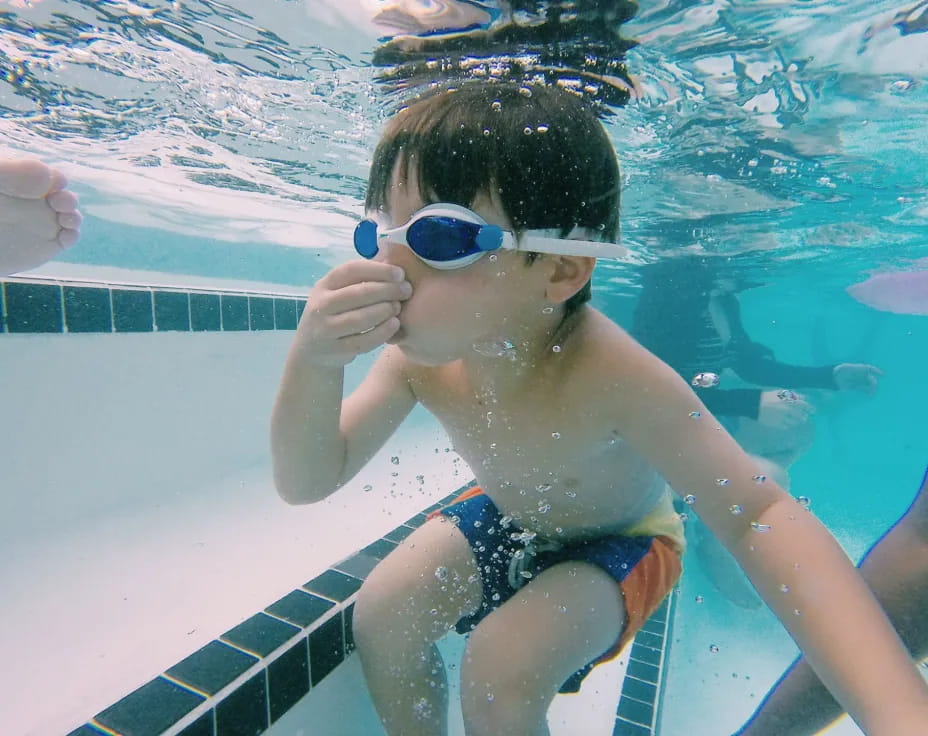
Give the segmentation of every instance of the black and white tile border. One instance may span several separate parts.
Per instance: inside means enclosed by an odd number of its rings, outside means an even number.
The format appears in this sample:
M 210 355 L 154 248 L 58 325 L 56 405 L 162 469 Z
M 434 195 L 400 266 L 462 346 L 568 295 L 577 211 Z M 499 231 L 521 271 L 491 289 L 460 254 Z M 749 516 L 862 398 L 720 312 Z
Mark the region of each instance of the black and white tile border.
M 295 330 L 306 298 L 264 292 L 211 290 L 180 287 L 93 283 L 47 279 L 10 277 L 0 282 L 0 333 L 49 333 L 253 331 L 278 330 Z
M 666 681 L 665 676 L 667 659 L 669 654 L 672 624 L 675 611 L 676 593 L 671 593 L 636 635 L 628 655 L 628 663 L 618 706 L 613 736 L 660 736 L 660 706 Z

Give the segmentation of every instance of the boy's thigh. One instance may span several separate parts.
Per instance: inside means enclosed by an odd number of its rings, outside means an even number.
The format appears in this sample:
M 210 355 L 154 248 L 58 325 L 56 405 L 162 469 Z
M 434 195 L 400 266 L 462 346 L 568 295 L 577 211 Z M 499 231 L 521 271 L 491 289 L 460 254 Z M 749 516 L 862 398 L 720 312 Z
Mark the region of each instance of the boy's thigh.
M 622 633 L 626 618 L 621 589 L 618 582 L 607 572 L 596 565 L 579 561 L 566 561 L 553 566 L 538 574 L 502 605 L 484 618 L 470 635 L 462 667 L 462 683 L 473 681 L 478 688 L 489 682 L 501 687 L 527 688 L 526 694 L 541 697 L 553 697 L 567 678 L 615 645 Z
M 440 637 L 462 617 L 475 611 L 481 599 L 482 591 L 476 560 L 468 542 L 457 526 L 445 517 L 438 517 L 428 521 L 407 537 L 373 569 L 360 589 L 355 609 L 355 625 L 363 627 L 366 619 L 375 618 L 383 625 L 388 620 L 402 619 L 405 628 Z

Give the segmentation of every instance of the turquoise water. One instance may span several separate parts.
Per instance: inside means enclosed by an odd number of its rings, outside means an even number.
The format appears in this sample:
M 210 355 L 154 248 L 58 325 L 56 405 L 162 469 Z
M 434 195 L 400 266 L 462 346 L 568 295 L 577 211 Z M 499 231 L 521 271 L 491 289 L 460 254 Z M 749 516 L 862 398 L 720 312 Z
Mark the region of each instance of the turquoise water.
M 928 411 L 923 372 L 928 356 L 928 318 L 875 311 L 854 301 L 844 290 L 875 271 L 912 269 L 914 260 L 928 256 L 928 169 L 923 141 L 928 120 L 928 35 L 891 23 L 897 12 L 917 5 L 868 0 L 782 2 L 775 0 L 647 2 L 620 32 L 640 45 L 597 47 L 598 61 L 621 60 L 640 88 L 637 100 L 609 108 L 606 122 L 624 166 L 623 241 L 642 264 L 678 251 L 731 255 L 726 267 L 759 285 L 743 296 L 744 321 L 751 335 L 789 362 L 813 365 L 846 361 L 874 363 L 887 374 L 876 397 L 827 396 L 818 405 L 816 446 L 793 467 L 793 490 L 813 500 L 813 508 L 856 560 L 910 503 L 927 460 L 924 421 Z M 0 154 L 29 153 L 59 165 L 70 175 L 87 217 L 84 240 L 60 259 L 77 267 L 102 267 L 307 287 L 333 265 L 353 256 L 349 236 L 363 196 L 368 160 L 381 124 L 400 96 L 376 80 L 376 50 L 398 31 L 371 20 L 389 4 L 368 0 L 181 2 L 9 0 L 0 3 Z M 663 718 L 666 733 L 714 734 L 743 721 L 795 651 L 771 616 L 737 609 L 715 591 L 690 558 L 683 583 Z M 638 288 L 636 267 L 601 264 L 594 282 L 594 304 L 627 327 Z M 438 26 L 464 3 L 412 0 L 394 4 Z M 440 74 L 427 64 L 425 81 Z

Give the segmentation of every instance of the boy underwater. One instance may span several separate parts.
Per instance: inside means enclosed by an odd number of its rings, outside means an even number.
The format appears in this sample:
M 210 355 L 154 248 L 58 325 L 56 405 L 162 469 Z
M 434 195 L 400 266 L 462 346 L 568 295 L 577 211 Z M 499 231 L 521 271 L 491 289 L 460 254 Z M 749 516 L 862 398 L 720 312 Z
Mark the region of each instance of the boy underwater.
M 683 379 L 587 302 L 596 257 L 619 257 L 619 164 L 604 127 L 583 102 L 562 88 L 477 82 L 436 90 L 404 107 L 389 123 L 374 154 L 363 219 L 354 233 L 360 259 L 336 266 L 313 286 L 289 353 L 271 420 L 274 477 L 279 494 L 292 505 L 322 501 L 355 476 L 419 401 L 436 416 L 480 484 L 413 532 L 371 572 L 357 596 L 353 633 L 374 705 L 389 734 L 444 734 L 447 729 L 447 687 L 436 641 L 453 628 L 470 633 L 461 665 L 461 706 L 468 735 L 547 734 L 546 710 L 559 690 L 573 690 L 591 664 L 614 657 L 671 590 L 681 572 L 682 526 L 672 507 L 670 487 L 683 496 L 735 558 L 794 638 L 822 681 L 869 735 L 916 736 L 928 721 L 928 690 L 888 621 L 845 553 L 821 524 L 779 486 L 759 475 L 754 463 L 720 426 Z M 344 365 L 386 343 L 358 390 L 343 400 Z

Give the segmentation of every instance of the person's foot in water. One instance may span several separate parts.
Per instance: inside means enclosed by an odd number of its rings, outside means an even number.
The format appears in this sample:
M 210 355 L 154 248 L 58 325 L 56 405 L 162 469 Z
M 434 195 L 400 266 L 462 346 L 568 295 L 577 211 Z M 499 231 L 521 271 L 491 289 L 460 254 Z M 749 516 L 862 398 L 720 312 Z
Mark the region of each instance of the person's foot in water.
M 56 257 L 61 251 L 74 245 L 79 240 L 82 217 L 77 208 L 79 198 L 72 192 L 67 190 L 67 180 L 59 171 L 35 159 L 0 159 L 0 276 L 34 268 Z

